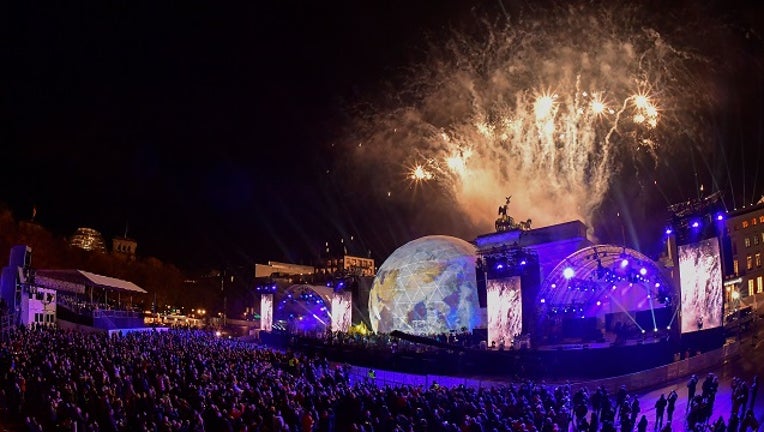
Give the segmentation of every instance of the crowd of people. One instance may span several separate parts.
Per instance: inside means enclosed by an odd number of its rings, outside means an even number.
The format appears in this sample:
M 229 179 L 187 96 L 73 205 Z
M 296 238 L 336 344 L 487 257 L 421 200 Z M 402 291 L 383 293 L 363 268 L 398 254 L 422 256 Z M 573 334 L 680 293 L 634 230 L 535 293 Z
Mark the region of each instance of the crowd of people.
M 0 418 L 17 418 L 30 431 L 238 431 L 291 432 L 416 432 L 571 431 L 644 431 L 647 423 L 638 398 L 623 387 L 612 395 L 603 387 L 573 389 L 569 384 L 549 385 L 528 381 L 477 388 L 467 386 L 447 387 L 443 386 L 383 385 L 370 374 L 363 378 L 353 377 L 347 365 L 329 363 L 326 359 L 297 352 L 282 351 L 222 337 L 206 331 L 178 329 L 111 335 L 63 330 L 56 327 L 20 328 L 0 343 Z M 669 430 L 674 405 L 667 402 Z M 737 431 L 751 430 L 750 425 L 740 421 Z

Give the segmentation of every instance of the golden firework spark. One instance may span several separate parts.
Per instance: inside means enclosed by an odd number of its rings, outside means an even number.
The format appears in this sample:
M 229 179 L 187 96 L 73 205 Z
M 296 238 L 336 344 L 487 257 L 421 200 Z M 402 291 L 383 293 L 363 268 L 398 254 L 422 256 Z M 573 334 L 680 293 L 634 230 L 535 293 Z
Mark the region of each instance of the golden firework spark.
M 417 163 L 410 171 L 409 176 L 410 179 L 418 182 L 430 180 L 434 178 L 434 176 L 432 172 L 428 170 L 423 166 Z

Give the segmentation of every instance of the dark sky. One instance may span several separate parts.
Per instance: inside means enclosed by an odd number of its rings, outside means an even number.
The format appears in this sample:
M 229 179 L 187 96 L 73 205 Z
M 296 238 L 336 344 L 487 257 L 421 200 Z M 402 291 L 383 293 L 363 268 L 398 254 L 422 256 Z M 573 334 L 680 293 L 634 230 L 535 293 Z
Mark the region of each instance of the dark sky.
M 352 237 L 358 250 L 369 250 L 382 259 L 399 245 L 418 236 L 445 230 L 446 222 L 430 225 L 405 207 L 386 208 L 329 174 L 337 169 L 335 146 L 348 122 L 347 106 L 384 90 L 384 84 L 422 54 L 417 48 L 425 34 L 442 35 L 448 25 L 465 20 L 481 1 L 405 1 L 337 2 L 277 1 L 229 2 L 17 2 L 6 19 L 9 39 L 2 73 L 2 168 L 0 172 L 0 200 L 7 202 L 18 219 L 28 218 L 36 206 L 37 220 L 57 234 L 69 235 L 79 226 L 94 227 L 109 237 L 127 232 L 139 242 L 139 254 L 155 256 L 185 268 L 233 263 L 250 264 L 273 259 L 307 263 L 321 251 L 323 241 Z M 723 146 L 745 142 L 744 148 L 759 149 L 763 130 L 740 125 L 761 122 L 763 112 L 761 100 L 736 101 L 741 107 L 753 102 L 750 120 L 732 119 L 716 141 Z M 764 17 L 760 8 L 740 2 L 724 10 L 739 19 L 740 33 L 751 30 L 753 64 L 760 59 L 760 36 L 752 26 Z M 749 181 L 735 177 L 738 190 L 748 181 L 747 197 L 753 197 L 755 184 L 763 183 L 752 173 L 763 159 L 751 149 L 744 157 L 735 149 L 727 166 L 747 160 Z M 758 63 L 741 82 L 763 85 Z M 502 14 L 499 3 L 484 2 L 489 13 Z M 510 13 L 523 5 L 505 0 L 503 7 Z M 751 100 L 761 97 L 760 88 L 752 90 Z M 736 59 L 747 69 L 748 59 Z

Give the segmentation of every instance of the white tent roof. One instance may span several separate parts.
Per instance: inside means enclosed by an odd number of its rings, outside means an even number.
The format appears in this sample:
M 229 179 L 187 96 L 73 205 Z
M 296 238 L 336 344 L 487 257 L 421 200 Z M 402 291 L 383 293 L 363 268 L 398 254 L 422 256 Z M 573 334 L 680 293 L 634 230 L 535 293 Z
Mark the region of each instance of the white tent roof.
M 44 286 L 70 292 L 81 293 L 85 293 L 85 287 L 94 287 L 111 290 L 145 294 L 147 291 L 129 281 L 97 274 L 81 270 L 35 270 L 35 283 Z

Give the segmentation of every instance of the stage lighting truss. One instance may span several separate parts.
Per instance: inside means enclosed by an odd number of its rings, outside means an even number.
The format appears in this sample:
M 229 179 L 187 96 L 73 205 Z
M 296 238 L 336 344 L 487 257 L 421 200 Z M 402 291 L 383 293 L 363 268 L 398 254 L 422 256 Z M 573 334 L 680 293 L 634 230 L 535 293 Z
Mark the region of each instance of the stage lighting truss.
M 685 201 L 671 205 L 667 208 L 671 214 L 665 234 L 676 236 L 678 244 L 683 244 L 700 239 L 719 235 L 724 229 L 724 223 L 726 211 L 722 198 L 722 193 L 719 191 L 704 197 Z
M 342 276 L 333 278 L 326 282 L 326 286 L 333 289 L 334 291 L 338 293 L 352 290 L 356 285 L 357 287 L 357 282 L 355 278 L 351 276 Z
M 277 284 L 272 281 L 265 282 L 259 283 L 255 285 L 255 294 L 274 294 L 277 292 L 278 288 Z
M 514 276 L 521 275 L 538 264 L 538 256 L 535 251 L 517 246 L 495 248 L 481 254 L 477 261 L 477 269 L 486 273 L 489 279 L 502 278 L 509 276 Z

